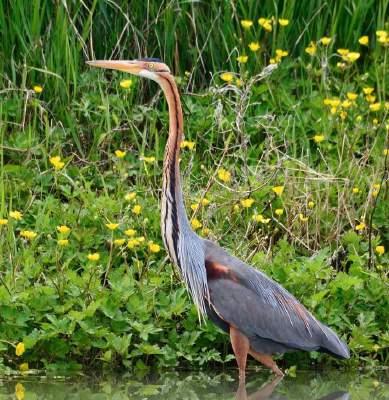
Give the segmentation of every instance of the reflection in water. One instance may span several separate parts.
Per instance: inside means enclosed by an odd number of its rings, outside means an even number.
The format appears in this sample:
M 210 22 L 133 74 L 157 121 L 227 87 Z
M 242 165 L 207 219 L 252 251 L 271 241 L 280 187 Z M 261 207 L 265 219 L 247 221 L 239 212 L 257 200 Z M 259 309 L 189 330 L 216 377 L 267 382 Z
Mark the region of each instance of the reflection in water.
M 271 382 L 267 383 L 263 386 L 257 391 L 249 396 L 247 395 L 246 386 L 245 384 L 240 384 L 238 389 L 236 393 L 236 400 L 263 400 L 275 398 L 274 396 L 270 396 L 273 394 L 274 390 L 279 383 L 284 377 L 275 377 Z
M 305 372 L 297 371 L 296 378 L 287 377 L 283 378 L 272 378 L 267 371 L 250 372 L 246 379 L 246 385 L 239 386 L 236 377 L 236 370 L 222 373 L 210 373 L 198 372 L 187 373 L 169 372 L 157 375 L 137 376 L 129 373 L 121 376 L 79 377 L 72 377 L 52 378 L 44 376 L 24 376 L 19 379 L 0 376 L 0 400 L 10 399 L 25 400 L 33 399 L 48 400 L 148 400 L 160 399 L 173 400 L 214 400 L 218 399 L 229 400 L 360 400 L 380 400 L 389 399 L 389 385 L 384 382 L 389 382 L 389 372 L 372 376 L 355 373 L 343 374 L 339 371 L 327 372 Z
M 245 384 L 240 384 L 238 389 L 236 393 L 236 400 L 289 400 L 286 396 L 273 393 L 277 385 L 282 381 L 283 377 L 275 377 L 271 382 L 267 383 L 263 386 L 257 391 L 248 396 L 247 393 Z M 348 400 L 350 397 L 348 392 L 340 391 L 336 391 L 318 399 L 319 400 Z
M 348 392 L 337 392 L 330 394 L 321 398 L 320 400 L 346 400 L 350 399 L 350 396 Z

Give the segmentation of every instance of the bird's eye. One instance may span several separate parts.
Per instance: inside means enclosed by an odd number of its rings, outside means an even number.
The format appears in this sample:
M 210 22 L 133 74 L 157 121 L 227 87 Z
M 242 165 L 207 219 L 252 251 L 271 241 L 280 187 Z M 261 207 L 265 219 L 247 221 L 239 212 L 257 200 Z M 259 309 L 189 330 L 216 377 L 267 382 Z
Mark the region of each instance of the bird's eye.
M 152 70 L 154 69 L 155 65 L 154 63 L 149 63 L 148 66 L 149 70 L 153 71 Z

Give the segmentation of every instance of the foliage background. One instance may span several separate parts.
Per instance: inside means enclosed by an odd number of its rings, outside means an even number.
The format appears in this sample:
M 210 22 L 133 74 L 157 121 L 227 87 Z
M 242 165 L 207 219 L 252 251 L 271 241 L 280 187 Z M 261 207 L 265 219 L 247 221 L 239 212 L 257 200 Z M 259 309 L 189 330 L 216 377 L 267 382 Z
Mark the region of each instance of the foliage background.
M 349 343 L 353 357 L 343 367 L 387 365 L 389 340 L 388 255 L 375 253 L 376 245 L 389 249 L 387 167 L 388 129 L 387 116 L 388 46 L 378 42 L 377 30 L 388 30 L 388 0 L 324 1 L 129 1 L 95 0 L 90 2 L 1 0 L 0 5 L 0 116 L 0 217 L 8 222 L 0 227 L 0 369 L 11 371 L 28 361 L 29 367 L 58 371 L 87 367 L 144 369 L 153 366 L 199 366 L 228 363 L 233 359 L 225 336 L 210 324 L 199 326 L 195 311 L 163 251 L 151 252 L 148 242 L 161 243 L 159 228 L 159 195 L 164 144 L 167 136 L 167 109 L 160 92 L 152 83 L 133 79 L 129 90 L 119 86 L 124 74 L 87 69 L 85 59 L 157 56 L 172 66 L 183 96 L 187 139 L 195 143 L 195 149 L 183 149 L 182 164 L 188 210 L 205 196 L 211 203 L 196 211 L 202 234 L 220 243 L 236 255 L 269 274 L 299 298 L 319 318 L 334 328 Z M 337 363 L 325 355 L 298 353 L 284 356 L 286 366 Z M 131 228 L 146 240 L 134 248 L 113 246 L 113 239 L 125 238 L 124 230 Z M 348 91 L 359 94 L 351 109 L 340 107 L 332 113 L 323 103 L 324 98 L 346 100 Z M 259 75 L 280 48 L 289 53 L 267 78 Z M 360 59 L 341 68 L 338 47 L 360 52 Z M 272 32 L 267 32 L 256 23 L 259 17 L 290 20 L 286 28 L 275 23 Z M 362 89 L 372 86 L 380 109 L 373 113 Z M 49 160 L 58 155 L 66 165 L 57 171 Z M 224 183 L 217 172 L 221 167 L 231 173 L 232 179 Z M 221 79 L 221 72 L 232 72 L 234 79 L 229 84 Z M 32 241 L 20 236 L 24 229 L 38 234 Z M 253 221 L 252 214 L 271 218 L 268 224 Z M 259 41 L 260 52 L 249 52 L 248 43 Z M 312 40 L 318 45 L 312 57 L 305 50 Z M 23 342 L 26 352 L 17 357 L 14 346 Z M 316 42 L 325 35 L 333 39 L 328 47 Z M 255 21 L 248 31 L 239 22 L 244 18 Z M 271 187 L 284 186 L 283 196 L 276 196 Z M 241 199 L 253 198 L 252 207 L 242 207 Z M 10 216 L 15 209 L 24 213 L 21 221 Z M 369 37 L 368 47 L 357 42 L 363 34 Z M 56 228 L 64 224 L 72 230 L 62 235 Z M 248 63 L 238 63 L 238 55 L 248 54 Z M 104 224 L 112 222 L 121 224 L 112 232 Z M 127 151 L 124 159 L 114 156 L 117 149 Z M 101 258 L 94 262 L 87 256 L 97 251 Z M 312 138 L 320 133 L 326 139 L 317 144 Z M 69 246 L 58 246 L 58 239 L 69 239 Z M 125 200 L 129 191 L 138 194 L 134 200 Z M 139 204 L 143 210 L 137 215 L 132 210 Z M 274 209 L 284 209 L 283 216 L 277 216 Z M 37 85 L 44 89 L 40 94 L 32 88 Z

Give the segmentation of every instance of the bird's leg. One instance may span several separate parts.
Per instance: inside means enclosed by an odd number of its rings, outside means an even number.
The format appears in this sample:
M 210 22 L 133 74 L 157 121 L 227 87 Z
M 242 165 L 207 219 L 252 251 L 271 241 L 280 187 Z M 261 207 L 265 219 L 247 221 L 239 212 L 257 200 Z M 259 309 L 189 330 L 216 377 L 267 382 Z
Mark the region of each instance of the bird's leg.
M 284 376 L 284 374 L 278 367 L 276 363 L 272 358 L 270 355 L 263 354 L 250 349 L 249 352 L 250 355 L 265 366 L 269 368 L 278 376 Z
M 230 337 L 233 350 L 235 355 L 239 370 L 239 378 L 240 382 L 245 382 L 245 373 L 247 357 L 248 352 L 250 347 L 248 338 L 237 329 L 231 326 L 230 327 Z
M 238 400 L 248 400 L 246 388 L 246 386 L 245 382 L 240 380 L 239 382 L 239 386 L 237 391 L 235 395 L 235 399 Z

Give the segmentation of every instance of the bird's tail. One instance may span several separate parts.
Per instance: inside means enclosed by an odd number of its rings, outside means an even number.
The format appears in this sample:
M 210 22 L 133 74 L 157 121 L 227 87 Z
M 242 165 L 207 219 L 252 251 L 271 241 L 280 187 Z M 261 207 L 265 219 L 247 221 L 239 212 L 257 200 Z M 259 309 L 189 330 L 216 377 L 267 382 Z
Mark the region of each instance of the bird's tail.
M 321 327 L 324 334 L 323 337 L 320 349 L 323 352 L 325 352 L 339 358 L 348 359 L 350 358 L 350 353 L 347 344 L 340 340 L 336 333 L 326 326 L 321 323 Z

